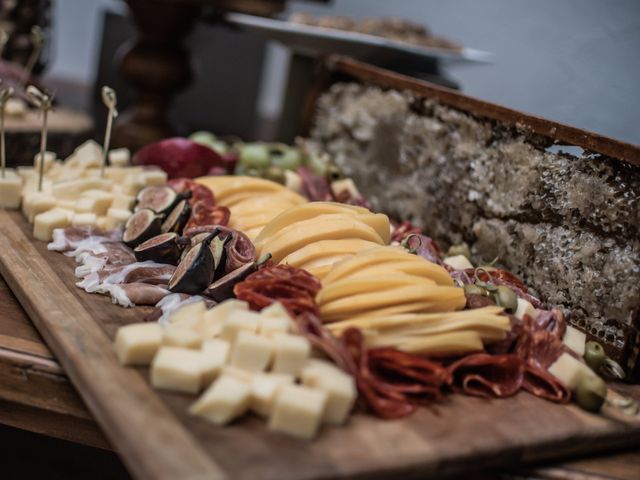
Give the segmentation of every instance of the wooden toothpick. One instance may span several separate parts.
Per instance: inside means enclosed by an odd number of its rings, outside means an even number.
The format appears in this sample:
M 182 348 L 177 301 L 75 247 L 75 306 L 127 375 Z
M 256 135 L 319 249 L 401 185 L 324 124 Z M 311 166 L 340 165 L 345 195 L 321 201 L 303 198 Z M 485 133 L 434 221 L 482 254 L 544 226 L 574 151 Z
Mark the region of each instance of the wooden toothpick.
M 40 153 L 38 191 L 42 192 L 44 170 L 45 156 L 47 141 L 47 122 L 48 112 L 52 106 L 53 96 L 45 92 L 40 91 L 37 87 L 31 85 L 26 88 L 26 94 L 31 103 L 41 110 L 43 120 L 41 132 Z
M 31 28 L 31 38 L 33 46 L 33 49 L 25 66 L 24 76 L 22 80 L 23 87 L 28 82 L 31 75 L 33 69 L 41 53 L 43 47 L 44 41 L 44 37 L 41 28 L 36 25 Z
M 105 169 L 107 164 L 113 119 L 117 117 L 118 113 L 116 109 L 117 101 L 117 97 L 115 91 L 111 88 L 107 86 L 103 86 L 102 91 L 102 98 L 103 102 L 108 109 L 108 113 L 103 148 L 103 160 L 101 170 L 101 177 L 104 177 Z
M 5 112 L 5 108 L 7 100 L 9 99 L 13 92 L 13 87 L 0 87 L 0 152 L 1 172 L 1 176 L 4 180 L 5 176 L 6 164 L 5 137 L 4 118 Z

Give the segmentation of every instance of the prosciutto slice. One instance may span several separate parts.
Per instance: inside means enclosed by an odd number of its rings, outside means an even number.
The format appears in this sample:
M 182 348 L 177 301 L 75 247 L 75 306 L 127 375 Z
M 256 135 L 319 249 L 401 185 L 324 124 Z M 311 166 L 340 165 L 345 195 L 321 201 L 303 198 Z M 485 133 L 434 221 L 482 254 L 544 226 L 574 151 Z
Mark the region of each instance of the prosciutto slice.
M 156 263 L 151 261 L 144 261 L 107 269 L 91 273 L 83 278 L 84 279 L 76 284 L 79 287 L 90 293 L 110 293 L 111 285 L 116 285 L 132 283 L 142 283 L 156 285 L 166 285 L 171 277 L 176 267 L 172 265 Z
M 133 283 L 114 285 L 110 285 L 109 292 L 113 303 L 125 307 L 132 307 L 138 305 L 155 305 L 171 293 L 164 286 L 148 284 L 146 283 L 135 282 Z
M 107 241 L 117 241 L 121 239 L 122 235 L 122 230 L 115 230 L 108 232 L 104 232 L 94 227 L 84 226 L 80 227 L 69 227 L 62 229 L 54 229 L 53 234 L 53 241 L 47 245 L 48 250 L 61 252 L 65 252 L 76 249 L 82 242 L 90 239 L 95 243 L 101 243 Z

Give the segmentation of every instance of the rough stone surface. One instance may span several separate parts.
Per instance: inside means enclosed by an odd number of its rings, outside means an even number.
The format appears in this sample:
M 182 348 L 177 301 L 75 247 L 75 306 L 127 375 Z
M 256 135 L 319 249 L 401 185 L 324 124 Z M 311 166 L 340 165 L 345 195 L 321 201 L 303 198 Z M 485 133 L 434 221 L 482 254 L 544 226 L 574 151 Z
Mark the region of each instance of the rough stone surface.
M 500 263 L 520 276 L 549 304 L 563 309 L 575 321 L 608 336 L 613 332 L 599 330 L 606 320 L 628 322 L 631 311 L 640 307 L 640 169 L 610 158 L 585 154 L 574 156 L 541 148 L 538 140 L 525 132 L 477 119 L 467 114 L 409 94 L 350 83 L 338 83 L 320 97 L 312 133 L 312 147 L 324 150 L 355 179 L 362 191 L 376 207 L 397 218 L 411 219 L 444 246 L 464 240 L 470 243 L 478 262 L 491 260 L 497 256 Z

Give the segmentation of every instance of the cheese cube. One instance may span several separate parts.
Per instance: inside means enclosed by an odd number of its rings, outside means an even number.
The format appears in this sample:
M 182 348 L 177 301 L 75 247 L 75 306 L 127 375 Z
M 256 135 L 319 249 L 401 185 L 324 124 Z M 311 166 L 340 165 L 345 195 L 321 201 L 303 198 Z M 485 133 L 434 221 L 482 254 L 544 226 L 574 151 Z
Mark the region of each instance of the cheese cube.
M 111 230 L 116 228 L 126 223 L 126 222 L 133 213 L 127 210 L 122 210 L 111 208 L 109 208 L 107 212 L 107 217 L 106 224 L 107 230 Z
M 142 174 L 146 185 L 162 185 L 166 184 L 168 177 L 167 173 L 165 171 L 158 169 L 154 169 L 150 170 L 147 170 Z
M 157 323 L 150 322 L 148 323 L 139 323 L 127 325 L 119 328 L 117 332 L 114 344 L 117 357 L 121 364 L 126 365 L 146 365 L 150 364 L 157 351 L 160 347 L 163 335 L 163 329 L 161 325 Z
M 214 382 L 207 390 L 189 409 L 190 413 L 200 416 L 208 420 L 217 425 L 222 425 L 226 424 L 245 413 L 249 407 L 250 388 L 247 383 L 233 376 L 223 375 Z
M 289 170 L 285 170 L 284 175 L 285 173 L 285 186 L 289 189 L 294 191 L 298 193 L 303 193 L 303 184 L 301 176 L 295 172 Z
M 111 208 L 123 210 L 133 210 L 135 203 L 135 197 L 129 195 L 121 194 L 114 194 L 114 198 L 112 203 Z
M 133 196 L 137 196 L 140 190 L 146 186 L 145 179 L 142 175 L 143 174 L 136 173 L 132 174 L 128 174 L 125 178 L 122 184 L 122 193 Z
M 92 178 L 87 178 L 83 180 L 85 186 L 83 190 L 84 191 L 93 189 L 97 190 L 110 191 L 113 185 L 113 181 L 107 178 L 94 177 Z
M 5 104 L 5 113 L 10 116 L 17 117 L 22 117 L 27 114 L 28 109 L 26 103 L 20 98 L 12 97 L 8 98 Z
M 294 383 L 294 377 L 290 375 L 270 373 L 258 373 L 253 378 L 251 382 L 251 388 L 250 409 L 259 416 L 268 417 L 271 415 L 277 394 L 282 386 Z
M 75 202 L 75 206 L 74 208 L 76 212 L 83 213 L 93 213 L 97 215 L 99 211 L 98 204 L 98 200 L 94 198 L 86 197 L 81 197 Z M 105 212 L 101 212 L 100 216 L 104 215 Z
M 324 374 L 329 374 L 337 367 L 332 363 L 326 360 L 315 358 L 310 358 L 301 371 L 300 378 L 303 384 L 308 385 L 312 385 L 316 382 L 318 377 Z
M 86 184 L 86 180 L 75 177 L 75 179 L 68 179 L 55 183 L 52 187 L 52 194 L 58 198 L 71 199 L 77 199 L 81 192 L 87 189 Z
M 130 150 L 127 148 L 120 148 L 116 149 L 110 150 L 108 154 L 109 164 L 113 166 L 123 167 L 128 165 L 130 162 Z
M 17 175 L 21 177 L 25 181 L 30 178 L 36 175 L 34 167 L 30 166 L 17 166 L 16 171 Z
M 276 334 L 281 333 L 286 333 L 289 331 L 291 324 L 291 320 L 281 317 L 266 317 L 261 319 L 259 327 L 259 334 L 263 336 L 270 337 Z
M 586 375 L 595 375 L 593 371 L 586 365 L 568 353 L 563 353 L 548 369 L 549 372 L 567 386 L 570 390 L 574 390 L 581 379 Z
M 95 199 L 94 208 L 93 213 L 96 213 L 96 215 L 105 215 L 113 202 L 114 196 L 112 193 L 106 191 L 95 189 L 91 189 L 82 193 L 82 198 L 90 198 Z
M 445 263 L 451 267 L 455 270 L 465 270 L 473 267 L 473 265 L 465 255 L 460 254 L 460 255 L 445 257 L 443 261 Z
M 335 197 L 337 197 L 341 194 L 346 191 L 351 198 L 361 198 L 361 194 L 357 188 L 354 182 L 351 178 L 345 178 L 340 180 L 336 180 L 331 183 L 330 187 Z
M 233 365 L 228 364 L 223 366 L 221 374 L 235 377 L 241 380 L 246 383 L 251 383 L 253 379 L 257 372 L 251 372 Z
M 275 302 L 261 310 L 259 314 L 263 317 L 274 318 L 279 318 L 292 319 L 289 313 L 286 309 L 281 302 Z
M 50 151 L 46 151 L 44 155 L 44 172 L 47 173 L 53 165 L 57 157 L 55 153 Z M 41 155 L 39 151 L 34 157 L 34 167 L 36 172 L 39 172 L 40 168 L 40 159 Z
M 203 342 L 201 347 L 203 370 L 202 368 L 203 381 L 203 385 L 208 385 L 219 375 L 225 365 L 229 355 L 230 348 L 230 344 L 225 341 L 217 339 L 211 339 Z
M 22 188 L 23 180 L 14 172 L 7 169 L 5 172 L 5 177 L 0 179 L 0 208 L 18 209 L 20 207 L 22 194 Z
M 517 298 L 517 308 L 514 314 L 515 317 L 521 320 L 527 315 L 534 319 L 537 317 L 537 311 L 530 302 L 521 298 Z
M 203 324 L 205 338 L 212 338 L 221 334 L 224 322 L 229 315 L 234 311 L 248 311 L 249 309 L 247 302 L 242 301 L 235 299 L 230 299 L 221 303 L 206 311 L 203 316 Z
M 261 319 L 260 315 L 254 312 L 238 310 L 232 310 L 226 319 L 223 320 L 222 330 L 220 334 L 221 338 L 230 342 L 234 342 L 239 331 L 245 331 L 253 333 L 257 332 L 258 326 Z
M 101 217 L 97 217 L 96 225 L 98 229 L 104 232 L 105 232 L 111 229 L 110 227 L 111 223 L 110 219 L 108 217 L 104 216 L 99 216 Z
M 298 375 L 306 364 L 310 356 L 311 350 L 311 346 L 308 340 L 302 336 L 282 333 L 273 335 L 274 349 L 274 358 L 272 371 L 276 373 L 282 373 L 294 375 Z
M 168 320 L 170 324 L 174 324 L 192 328 L 202 334 L 202 324 L 203 316 L 206 311 L 206 306 L 203 300 L 199 300 L 194 302 L 188 303 L 180 307 L 171 314 Z
M 86 226 L 97 227 L 97 216 L 93 213 L 75 213 L 71 219 L 71 225 L 75 227 L 82 226 Z
M 168 324 L 164 330 L 163 343 L 165 345 L 186 348 L 196 349 L 200 348 L 202 341 L 202 337 L 199 332 L 189 327 L 178 324 Z
M 230 364 L 237 367 L 254 372 L 264 371 L 270 363 L 273 351 L 273 343 L 270 339 L 259 336 L 251 332 L 242 330 L 237 333 L 237 335 L 231 356 Z
M 269 421 L 268 426 L 270 430 L 287 433 L 299 437 L 309 439 L 316 435 L 322 419 L 327 400 L 327 393 L 304 386 L 290 385 L 283 385 L 277 395 Z
M 57 206 L 53 208 L 49 211 L 55 211 L 60 212 L 66 215 L 67 218 L 69 223 L 70 224 L 75 213 L 73 210 L 62 208 Z
M 92 140 L 88 140 L 76 148 L 74 152 L 65 160 L 65 165 L 80 168 L 100 167 L 102 163 L 103 151 L 102 147 L 96 142 Z
M 202 383 L 202 369 L 201 352 L 197 350 L 168 346 L 161 346 L 151 364 L 151 383 L 156 388 L 189 393 L 196 393 L 200 390 Z
M 586 334 L 583 332 L 571 326 L 567 325 L 565 334 L 563 340 L 564 344 L 572 350 L 581 357 L 583 357 L 585 352 L 586 344 Z
M 326 365 L 319 368 L 311 375 L 307 375 L 304 384 L 327 393 L 327 404 L 323 416 L 325 422 L 337 425 L 344 423 L 348 416 L 357 398 L 357 390 L 354 378 L 333 365 Z
M 23 213 L 29 222 L 33 222 L 35 216 L 40 213 L 47 211 L 55 207 L 56 202 L 56 198 L 49 193 L 41 192 L 29 192 L 23 197 L 22 208 Z
M 75 210 L 76 201 L 67 199 L 60 199 L 56 200 L 56 207 L 63 208 L 67 210 Z
M 50 210 L 42 213 L 40 213 L 34 217 L 34 226 L 33 235 L 37 240 L 46 241 L 52 241 L 52 233 L 55 228 L 64 228 L 68 226 L 70 222 L 66 214 L 60 211 Z

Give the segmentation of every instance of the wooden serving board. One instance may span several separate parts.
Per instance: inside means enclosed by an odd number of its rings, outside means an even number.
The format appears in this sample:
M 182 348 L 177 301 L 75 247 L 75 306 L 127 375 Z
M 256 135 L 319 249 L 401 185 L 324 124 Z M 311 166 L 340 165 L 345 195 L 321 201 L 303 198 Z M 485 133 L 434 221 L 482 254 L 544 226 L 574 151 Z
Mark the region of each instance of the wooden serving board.
M 468 474 L 483 468 L 500 467 L 640 444 L 640 421 L 633 421 L 609 411 L 602 415 L 591 415 L 574 406 L 555 405 L 523 393 L 509 399 L 489 400 L 453 395 L 434 408 L 423 408 L 411 417 L 396 421 L 384 421 L 365 414 L 354 414 L 346 428 L 325 427 L 315 441 L 304 441 L 269 432 L 262 420 L 248 416 L 225 428 L 216 427 L 186 413 L 193 396 L 157 392 L 150 387 L 146 369 L 121 368 L 112 349 L 112 340 L 119 325 L 142 320 L 148 311 L 144 308 L 125 309 L 111 304 L 107 297 L 88 294 L 74 285 L 73 260 L 58 253 L 46 251 L 46 244 L 32 240 L 29 226 L 18 213 L 0 210 L 0 271 L 71 379 L 102 428 L 134 476 L 145 479 L 227 478 L 240 479 L 300 479 L 346 477 L 381 477 Z M 625 387 L 626 393 L 640 399 L 640 387 Z

